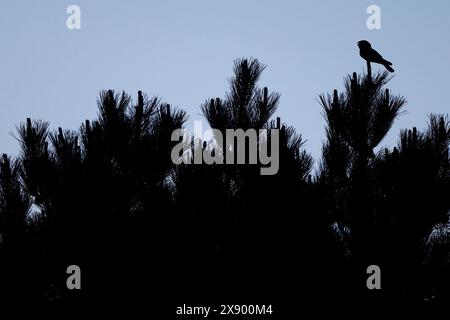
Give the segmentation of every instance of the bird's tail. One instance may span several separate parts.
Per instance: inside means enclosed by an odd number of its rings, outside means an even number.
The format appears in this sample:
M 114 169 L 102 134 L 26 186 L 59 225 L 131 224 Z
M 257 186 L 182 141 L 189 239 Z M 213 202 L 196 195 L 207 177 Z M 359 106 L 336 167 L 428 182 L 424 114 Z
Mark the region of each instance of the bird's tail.
M 384 60 L 383 64 L 388 71 L 390 72 L 394 72 L 395 70 L 391 67 L 392 63 L 386 60 Z

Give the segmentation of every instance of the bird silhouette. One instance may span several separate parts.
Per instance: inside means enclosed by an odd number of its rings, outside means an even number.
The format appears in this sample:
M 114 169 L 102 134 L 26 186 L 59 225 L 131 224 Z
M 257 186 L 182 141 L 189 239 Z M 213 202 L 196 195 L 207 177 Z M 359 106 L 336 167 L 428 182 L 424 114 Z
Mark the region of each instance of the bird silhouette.
M 384 59 L 377 51 L 372 48 L 370 43 L 366 40 L 362 40 L 358 42 L 358 46 L 360 50 L 359 52 L 361 57 L 367 61 L 376 63 L 384 65 L 386 69 L 390 72 L 394 72 L 394 69 L 391 67 L 392 63 Z

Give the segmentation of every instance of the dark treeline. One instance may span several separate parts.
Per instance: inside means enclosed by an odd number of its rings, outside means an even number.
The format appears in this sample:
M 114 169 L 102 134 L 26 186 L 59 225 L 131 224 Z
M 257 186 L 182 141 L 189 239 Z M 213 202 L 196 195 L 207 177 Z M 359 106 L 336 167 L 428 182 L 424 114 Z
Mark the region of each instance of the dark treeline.
M 0 160 L 0 274 L 2 301 L 73 303 L 86 301 L 145 302 L 156 295 L 160 301 L 223 303 L 230 301 L 246 303 L 273 303 L 283 301 L 296 301 L 296 305 L 336 303 L 349 306 L 359 303 L 379 304 L 400 303 L 434 305 L 447 302 L 450 295 L 450 231 L 447 224 L 450 205 L 450 162 L 449 158 L 450 124 L 445 115 L 430 115 L 428 128 L 423 131 L 413 128 L 402 131 L 397 146 L 379 150 L 379 146 L 397 117 L 404 111 L 405 99 L 391 94 L 385 87 L 390 78 L 387 73 L 378 73 L 372 78 L 354 74 L 345 79 L 345 92 L 319 96 L 326 125 L 326 135 L 318 168 L 314 170 L 312 157 L 304 149 L 304 139 L 294 128 L 273 117 L 279 105 L 281 95 L 257 86 L 264 66 L 254 59 L 236 60 L 229 91 L 224 98 L 207 99 L 200 108 L 210 127 L 218 129 L 280 128 L 280 167 L 276 175 L 260 175 L 260 165 L 175 165 L 171 159 L 171 150 L 177 142 L 170 141 L 172 132 L 186 123 L 188 115 L 155 97 L 150 98 L 139 92 L 136 102 L 126 93 L 102 91 L 98 99 L 98 119 L 84 122 L 77 131 L 59 129 L 53 132 L 46 121 L 28 119 L 17 127 L 16 137 L 21 145 L 18 157 L 3 155 Z M 82 290 L 68 290 L 66 268 L 73 264 L 81 266 Z M 366 267 L 377 264 L 381 269 L 382 290 L 368 290 Z M 209 148 L 210 142 L 192 142 L 192 148 Z

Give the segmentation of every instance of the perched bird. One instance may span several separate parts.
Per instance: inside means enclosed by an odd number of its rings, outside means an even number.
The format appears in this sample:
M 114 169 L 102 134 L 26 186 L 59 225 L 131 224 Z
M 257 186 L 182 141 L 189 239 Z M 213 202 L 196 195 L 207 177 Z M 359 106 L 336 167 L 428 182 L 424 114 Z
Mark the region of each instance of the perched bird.
M 394 69 L 391 67 L 392 63 L 384 59 L 377 51 L 372 48 L 370 43 L 366 40 L 362 40 L 358 42 L 358 46 L 360 50 L 359 52 L 361 57 L 367 61 L 376 63 L 384 65 L 386 69 L 390 72 L 394 72 Z

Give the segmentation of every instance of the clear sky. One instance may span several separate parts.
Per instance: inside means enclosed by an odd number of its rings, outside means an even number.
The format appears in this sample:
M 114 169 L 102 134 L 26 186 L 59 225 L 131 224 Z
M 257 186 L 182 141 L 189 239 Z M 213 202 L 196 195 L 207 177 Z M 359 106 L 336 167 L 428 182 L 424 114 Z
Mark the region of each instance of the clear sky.
M 395 75 L 389 86 L 392 93 L 404 95 L 408 101 L 407 114 L 402 116 L 382 144 L 392 146 L 397 140 L 399 129 L 414 126 L 425 128 L 428 113 L 450 113 L 450 42 L 448 36 L 450 29 L 450 0 L 404 1 L 360 0 L 342 1 L 232 0 L 222 1 L 210 0 L 170 1 L 52 0 L 38 1 L 0 0 L 0 151 L 15 155 L 18 151 L 18 143 L 9 134 L 18 123 L 29 117 L 50 121 L 52 128 L 77 129 L 83 120 L 97 117 L 96 99 L 101 89 L 125 90 L 136 98 L 138 90 L 161 97 L 166 101 L 187 111 L 191 122 L 187 124 L 192 130 L 192 120 L 201 119 L 199 106 L 206 98 L 223 97 L 228 87 L 227 79 L 231 77 L 233 59 L 240 57 L 256 57 L 267 66 L 260 84 L 282 94 L 278 114 L 284 122 L 294 125 L 307 141 L 306 148 L 318 159 L 324 137 L 324 122 L 317 99 L 318 94 L 343 89 L 343 78 L 354 71 L 362 73 L 365 63 L 358 55 L 357 40 L 366 39 L 387 59 L 394 63 Z M 81 30 L 69 30 L 66 26 L 66 8 L 73 3 L 81 8 Z M 381 30 L 369 30 L 366 25 L 368 6 L 373 4 L 381 7 Z

